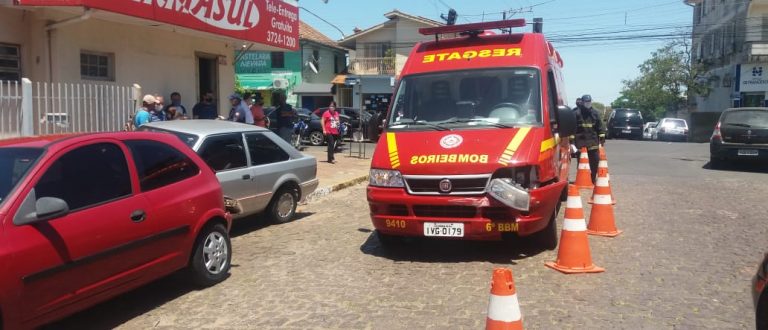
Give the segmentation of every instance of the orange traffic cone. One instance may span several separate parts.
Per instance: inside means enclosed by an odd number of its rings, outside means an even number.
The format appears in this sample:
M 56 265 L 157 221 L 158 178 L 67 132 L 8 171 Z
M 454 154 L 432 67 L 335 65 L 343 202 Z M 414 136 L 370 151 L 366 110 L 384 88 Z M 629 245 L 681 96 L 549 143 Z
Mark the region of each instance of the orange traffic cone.
M 504 268 L 497 268 L 493 271 L 489 304 L 486 323 L 486 329 L 523 329 L 522 322 L 522 318 L 511 269 Z
M 567 274 L 576 273 L 592 273 L 603 272 L 604 268 L 598 267 L 592 263 L 591 255 L 589 245 L 581 198 L 578 189 L 575 185 L 569 185 L 564 222 L 559 245 L 558 254 L 556 262 L 548 262 L 544 264 L 549 267 Z
M 597 188 L 597 186 L 610 187 L 610 175 L 608 171 L 607 159 L 604 148 L 600 146 L 599 153 L 600 159 L 598 169 L 598 173 L 601 168 L 604 168 L 607 174 L 605 178 L 601 181 L 600 177 L 596 178 L 596 183 L 595 188 L 592 195 L 589 200 L 588 204 L 593 204 L 594 200 L 595 191 Z M 616 198 L 611 194 L 611 201 L 612 205 L 616 205 Z
M 598 172 L 598 178 L 599 184 L 595 187 L 594 194 L 594 203 L 591 210 L 588 228 L 587 232 L 591 235 L 614 237 L 622 232 L 616 229 L 614 213 L 612 203 L 611 190 L 609 184 L 603 185 L 599 183 L 607 183 L 607 169 L 600 169 Z
M 585 147 L 581 149 L 578 165 L 578 169 L 575 184 L 579 189 L 593 189 L 593 184 L 591 178 L 591 173 L 587 150 Z

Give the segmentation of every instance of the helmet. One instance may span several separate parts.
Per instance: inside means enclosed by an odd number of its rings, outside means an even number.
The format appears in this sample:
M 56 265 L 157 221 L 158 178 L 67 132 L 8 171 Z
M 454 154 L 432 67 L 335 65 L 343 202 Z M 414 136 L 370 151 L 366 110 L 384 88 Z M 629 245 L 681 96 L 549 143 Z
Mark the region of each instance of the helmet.
M 582 102 L 592 102 L 592 100 L 591 95 L 586 94 L 582 96 L 581 99 Z

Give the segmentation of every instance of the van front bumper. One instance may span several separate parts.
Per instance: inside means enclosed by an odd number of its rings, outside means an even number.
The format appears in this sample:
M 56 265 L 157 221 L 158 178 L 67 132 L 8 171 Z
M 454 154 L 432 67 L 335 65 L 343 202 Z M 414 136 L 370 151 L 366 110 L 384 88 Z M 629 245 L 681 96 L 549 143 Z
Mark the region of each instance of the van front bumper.
M 425 223 L 463 223 L 463 232 L 461 237 L 444 237 L 454 239 L 479 240 L 498 240 L 507 235 L 528 236 L 545 228 L 561 198 L 566 182 L 560 182 L 530 191 L 531 199 L 529 212 L 524 212 L 513 209 L 486 194 L 469 196 L 447 195 L 443 196 L 427 195 L 411 195 L 403 188 L 387 188 L 368 186 L 367 195 L 372 222 L 376 230 L 388 235 L 419 237 L 425 236 Z

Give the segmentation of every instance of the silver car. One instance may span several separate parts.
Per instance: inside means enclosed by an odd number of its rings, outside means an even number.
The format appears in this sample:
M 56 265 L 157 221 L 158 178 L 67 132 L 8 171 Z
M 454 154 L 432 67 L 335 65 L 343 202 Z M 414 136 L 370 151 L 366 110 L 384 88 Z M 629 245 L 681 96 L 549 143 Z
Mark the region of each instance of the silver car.
M 643 139 L 649 139 L 647 140 L 653 139 L 653 138 L 658 122 L 648 122 L 644 124 L 643 133 Z
M 143 125 L 139 130 L 161 131 L 175 134 L 194 150 L 215 172 L 222 186 L 228 207 L 234 218 L 239 218 L 258 213 L 265 212 L 274 222 L 283 223 L 291 220 L 294 215 L 298 202 L 316 189 L 319 182 L 316 177 L 317 165 L 315 157 L 303 154 L 269 130 L 257 126 L 218 120 L 178 120 L 172 121 L 154 122 Z

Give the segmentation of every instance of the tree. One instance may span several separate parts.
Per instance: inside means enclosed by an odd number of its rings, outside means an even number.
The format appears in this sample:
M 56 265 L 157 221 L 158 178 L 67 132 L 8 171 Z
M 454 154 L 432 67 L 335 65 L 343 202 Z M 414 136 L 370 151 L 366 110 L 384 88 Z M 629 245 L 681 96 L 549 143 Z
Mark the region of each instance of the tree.
M 639 65 L 640 76 L 634 79 L 624 80 L 621 95 L 610 105 L 614 108 L 635 108 L 640 110 L 646 120 L 654 120 L 663 116 L 667 113 L 674 113 L 685 105 L 689 93 L 701 93 L 705 87 L 697 83 L 695 79 L 703 69 L 697 65 L 692 65 L 689 43 L 687 37 L 669 43 L 652 53 L 651 58 Z

